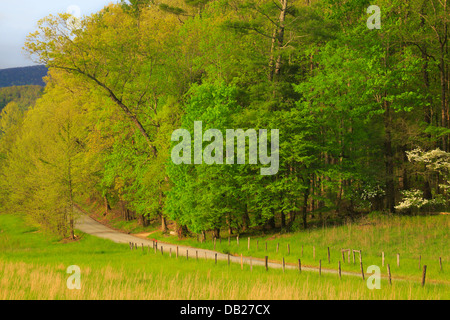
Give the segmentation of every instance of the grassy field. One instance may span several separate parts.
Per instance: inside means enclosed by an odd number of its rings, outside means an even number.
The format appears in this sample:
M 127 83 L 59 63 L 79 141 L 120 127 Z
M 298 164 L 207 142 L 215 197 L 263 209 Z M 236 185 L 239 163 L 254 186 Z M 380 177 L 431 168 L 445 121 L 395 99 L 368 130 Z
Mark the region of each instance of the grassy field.
M 26 225 L 20 217 L 11 215 L 0 215 L 0 299 L 82 299 L 97 300 L 101 299 L 124 300 L 134 299 L 195 300 L 253 300 L 345 299 L 449 299 L 449 285 L 441 283 L 428 283 L 423 289 L 419 283 L 406 281 L 394 281 L 391 287 L 384 278 L 380 290 L 369 290 L 362 279 L 350 276 L 343 276 L 341 281 L 336 275 L 321 274 L 306 272 L 271 270 L 267 272 L 262 268 L 254 267 L 252 272 L 247 265 L 242 271 L 239 265 L 228 266 L 224 261 L 215 266 L 214 261 L 178 259 L 165 255 L 129 250 L 128 245 L 121 245 L 82 234 L 80 241 L 67 243 L 43 234 L 35 228 Z M 78 265 L 81 270 L 81 290 L 67 290 L 66 281 L 70 275 L 65 272 L 70 265 Z
M 222 239 L 216 241 L 215 247 L 210 234 L 204 243 L 198 242 L 196 236 L 180 240 L 175 236 L 171 236 L 157 231 L 152 233 L 149 237 L 160 241 L 208 249 L 215 249 L 220 252 L 263 258 L 267 255 L 270 260 L 281 261 L 284 257 L 286 262 L 296 264 L 299 258 L 304 266 L 318 267 L 321 259 L 323 268 L 338 269 L 338 261 L 341 261 L 343 271 L 360 272 L 359 253 L 355 255 L 355 265 L 351 254 L 349 264 L 347 252 L 343 263 L 341 249 L 362 250 L 362 258 L 364 266 L 376 265 L 380 267 L 383 275 L 387 276 L 387 265 L 390 264 L 391 272 L 393 277 L 417 281 L 421 281 L 423 266 L 427 264 L 427 281 L 450 284 L 450 252 L 449 248 L 450 220 L 450 215 L 414 216 L 390 216 L 379 214 L 372 214 L 355 223 L 325 228 L 318 228 L 294 233 L 261 235 L 245 234 L 240 235 L 239 246 L 235 234 L 228 245 L 228 236 L 222 235 Z M 385 265 L 382 267 L 382 251 L 385 256 Z M 123 226 L 117 222 L 114 226 L 120 230 Z M 397 266 L 397 254 L 400 254 L 400 266 Z M 330 248 L 330 263 L 328 263 L 328 248 Z M 127 226 L 133 232 L 131 221 Z M 248 250 L 248 237 L 250 237 L 250 250 Z M 140 228 L 134 232 L 142 232 Z M 442 262 L 442 272 L 440 262 Z

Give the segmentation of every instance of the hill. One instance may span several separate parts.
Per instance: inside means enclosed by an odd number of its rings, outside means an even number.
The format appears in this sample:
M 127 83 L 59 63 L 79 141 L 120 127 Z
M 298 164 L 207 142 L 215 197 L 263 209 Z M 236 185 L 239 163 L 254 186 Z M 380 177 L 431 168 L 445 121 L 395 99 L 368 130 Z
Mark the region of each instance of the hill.
M 5 87 L 15 86 L 30 85 L 46 86 L 42 78 L 46 76 L 48 69 L 44 66 L 31 66 L 29 67 L 24 67 L 4 69 L 0 69 L 0 88 Z

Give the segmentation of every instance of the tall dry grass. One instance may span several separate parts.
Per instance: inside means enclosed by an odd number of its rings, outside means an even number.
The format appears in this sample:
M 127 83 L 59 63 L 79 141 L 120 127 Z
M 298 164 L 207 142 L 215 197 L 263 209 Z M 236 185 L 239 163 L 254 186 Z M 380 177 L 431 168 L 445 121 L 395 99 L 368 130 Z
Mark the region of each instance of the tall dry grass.
M 311 300 L 385 299 L 449 299 L 449 294 L 441 286 L 429 285 L 426 289 L 412 283 L 396 283 L 391 287 L 384 283 L 381 290 L 369 290 L 361 279 L 347 278 L 340 281 L 334 277 L 303 273 L 301 276 L 295 272 L 284 274 L 274 271 L 267 274 L 260 272 L 240 271 L 214 270 L 212 264 L 206 273 L 202 268 L 192 268 L 191 272 L 177 271 L 170 267 L 169 273 L 163 270 L 147 272 L 142 270 L 134 272 L 123 269 L 118 269 L 108 265 L 98 270 L 83 268 L 81 278 L 82 290 L 69 290 L 66 285 L 68 276 L 64 266 L 37 265 L 19 262 L 10 262 L 0 261 L 0 300 L 7 300 L 133 300 L 288 300 Z M 236 276 L 238 272 L 243 273 Z

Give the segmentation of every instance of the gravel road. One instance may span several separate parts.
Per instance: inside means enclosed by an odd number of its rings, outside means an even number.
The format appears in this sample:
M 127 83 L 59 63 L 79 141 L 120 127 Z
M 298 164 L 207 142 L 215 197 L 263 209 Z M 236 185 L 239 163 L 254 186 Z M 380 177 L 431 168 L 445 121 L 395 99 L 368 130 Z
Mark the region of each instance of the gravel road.
M 76 221 L 76 229 L 77 229 L 87 234 L 101 238 L 110 240 L 117 243 L 135 243 L 139 248 L 143 246 L 147 249 L 149 245 L 153 250 L 153 241 L 141 238 L 114 230 L 98 222 L 85 214 L 81 214 Z M 231 263 L 241 263 L 241 257 L 226 254 L 209 250 L 184 246 L 178 246 L 179 256 L 193 258 L 197 257 L 215 260 L 216 253 L 218 260 L 223 260 L 227 261 L 229 258 Z M 262 259 L 249 257 L 242 257 L 243 264 L 251 264 L 255 266 L 264 266 L 266 262 Z M 165 243 L 158 241 L 158 251 L 162 246 L 164 251 L 168 253 L 171 249 L 173 255 L 175 255 L 177 249 L 176 245 Z M 270 268 L 282 268 L 281 262 L 269 261 L 268 266 Z M 306 267 L 302 266 L 302 271 L 308 271 L 319 272 L 318 268 Z M 322 268 L 322 273 L 332 273 L 337 274 L 338 270 L 331 270 Z M 298 269 L 298 266 L 286 264 L 285 269 Z M 362 276 L 360 274 L 345 272 L 343 270 L 342 275 Z

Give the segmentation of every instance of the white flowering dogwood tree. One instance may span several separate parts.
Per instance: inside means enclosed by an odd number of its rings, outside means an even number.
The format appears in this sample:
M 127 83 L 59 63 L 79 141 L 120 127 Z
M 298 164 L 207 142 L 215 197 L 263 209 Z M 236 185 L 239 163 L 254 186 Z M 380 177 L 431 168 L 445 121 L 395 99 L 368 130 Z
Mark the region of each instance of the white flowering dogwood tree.
M 419 148 L 417 148 L 411 151 L 407 152 L 406 151 L 409 162 L 420 164 L 425 168 L 425 174 L 434 173 L 438 173 L 444 179 L 444 183 L 439 185 L 442 189 L 447 190 L 450 186 L 450 153 L 443 151 L 438 148 L 430 151 L 424 151 Z M 446 200 L 442 194 L 435 194 L 433 199 L 425 199 L 422 190 L 412 189 L 414 190 L 407 190 L 403 191 L 403 200 L 395 208 L 400 211 L 415 209 L 430 208 L 439 205 L 446 205 Z

